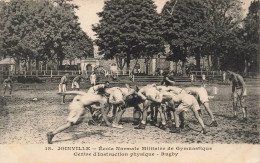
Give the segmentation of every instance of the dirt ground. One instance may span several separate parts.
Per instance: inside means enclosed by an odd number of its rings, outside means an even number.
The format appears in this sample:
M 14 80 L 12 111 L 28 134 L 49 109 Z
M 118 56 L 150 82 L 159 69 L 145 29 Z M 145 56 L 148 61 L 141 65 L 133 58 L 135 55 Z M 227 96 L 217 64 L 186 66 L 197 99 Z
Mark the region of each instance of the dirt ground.
M 186 129 L 181 134 L 175 134 L 169 133 L 169 128 L 165 131 L 153 126 L 147 125 L 146 130 L 136 130 L 132 124 L 133 119 L 132 116 L 133 108 L 128 108 L 123 117 L 122 121 L 124 128 L 120 129 L 100 126 L 89 126 L 87 122 L 83 123 L 57 135 L 53 138 L 53 143 L 60 144 L 72 143 L 73 144 L 87 144 L 92 142 L 105 143 L 167 143 L 226 143 L 224 144 L 242 143 L 259 144 L 259 116 L 260 86 L 248 86 L 247 91 L 246 104 L 248 108 L 249 119 L 246 123 L 242 121 L 242 114 L 240 110 L 238 119 L 232 119 L 231 86 L 216 85 L 214 86 L 206 86 L 210 96 L 213 96 L 213 87 L 218 87 L 218 94 L 213 97 L 210 101 L 210 105 L 214 115 L 218 123 L 218 127 L 207 127 L 208 133 L 204 135 L 200 133 L 201 129 L 190 110 L 187 114 L 187 118 L 190 128 Z M 0 144 L 47 144 L 46 134 L 48 131 L 53 130 L 65 122 L 68 114 L 68 105 L 73 96 L 66 97 L 66 104 L 60 105 L 60 98 L 57 94 L 57 90 L 56 86 L 51 86 L 36 84 L 29 86 L 21 85 L 14 87 L 13 98 L 5 97 L 1 101 L 7 104 L 3 107 L 0 106 Z M 206 124 L 210 124 L 210 119 L 205 110 L 203 108 L 203 119 Z M 38 101 L 32 101 L 36 97 Z

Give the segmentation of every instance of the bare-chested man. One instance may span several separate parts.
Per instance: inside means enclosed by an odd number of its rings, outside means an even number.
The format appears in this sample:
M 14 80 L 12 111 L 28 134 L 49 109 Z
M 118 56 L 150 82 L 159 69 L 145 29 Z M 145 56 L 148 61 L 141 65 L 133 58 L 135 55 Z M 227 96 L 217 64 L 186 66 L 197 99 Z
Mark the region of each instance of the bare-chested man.
M 244 99 L 246 94 L 245 93 L 246 85 L 242 76 L 233 72 L 229 71 L 227 71 L 230 77 L 229 78 L 232 82 L 232 93 L 233 107 L 234 115 L 235 119 L 237 116 L 237 112 L 239 105 L 242 109 L 243 117 L 244 120 L 247 120 L 247 108 L 244 103 Z
M 161 128 L 164 129 L 166 129 L 166 122 L 164 112 L 162 107 L 160 107 L 161 103 L 157 103 L 155 99 L 157 98 L 161 98 L 161 94 L 158 89 L 157 91 L 156 85 L 153 84 L 149 85 L 148 85 L 140 89 L 137 94 L 140 97 L 144 100 L 143 112 L 141 124 L 140 122 L 139 126 L 135 127 L 135 129 L 145 129 L 146 125 L 147 115 L 147 111 L 150 106 L 153 105 L 158 108 L 158 110 L 161 116 L 162 122 Z
M 211 124 L 209 126 L 213 127 L 217 127 L 217 123 L 211 110 L 209 106 L 209 103 L 208 94 L 205 88 L 203 87 L 188 87 L 184 89 L 186 90 L 185 91 L 190 94 L 194 96 L 197 100 L 199 104 L 203 104 L 203 105 L 205 108 L 207 112 L 211 119 Z
M 205 135 L 206 131 L 205 126 L 203 121 L 199 115 L 198 110 L 200 110 L 199 104 L 198 103 L 194 96 L 188 94 L 184 92 L 176 95 L 176 94 L 169 92 L 161 92 L 161 98 L 153 99 L 150 100 L 154 100 L 159 103 L 160 102 L 167 101 L 169 105 L 173 108 L 175 107 L 174 111 L 175 128 L 174 125 L 173 125 L 170 132 L 175 133 L 180 133 L 181 131 L 180 127 L 181 128 L 184 128 L 185 114 L 185 112 L 189 110 L 190 108 L 193 112 L 195 117 L 199 122 L 202 128 L 202 133 L 204 133 Z M 181 119 L 181 123 L 179 122 L 179 118 Z M 176 106 L 178 107 L 176 109 L 175 105 Z M 150 99 L 149 96 L 148 99 Z
M 111 126 L 110 122 L 108 121 L 107 116 L 105 113 L 105 108 L 107 105 L 107 98 L 100 94 L 87 93 L 78 91 L 71 91 L 67 92 L 58 93 L 61 95 L 76 95 L 71 103 L 70 102 L 69 108 L 70 112 L 68 117 L 67 119 L 67 123 L 64 124 L 53 131 L 47 133 L 47 137 L 49 145 L 50 144 L 52 144 L 52 140 L 55 135 L 69 128 L 74 125 L 81 123 L 85 116 L 86 112 L 86 111 L 85 107 L 89 108 L 90 106 L 95 104 L 99 104 L 103 117 L 103 118 L 108 126 Z

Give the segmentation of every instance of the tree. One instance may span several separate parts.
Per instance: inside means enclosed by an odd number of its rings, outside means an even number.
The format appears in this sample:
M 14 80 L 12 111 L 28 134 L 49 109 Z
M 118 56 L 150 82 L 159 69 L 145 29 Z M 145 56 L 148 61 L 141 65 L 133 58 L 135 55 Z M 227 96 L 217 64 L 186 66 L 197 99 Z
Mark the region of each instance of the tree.
M 0 22 L 1 26 L 1 47 L 1 55 L 10 55 L 18 62 L 22 60 L 29 63 L 29 66 L 32 62 L 36 63 L 36 68 L 39 69 L 39 62 L 43 61 L 46 65 L 49 60 L 58 60 L 60 65 L 65 58 L 73 56 L 79 57 L 93 54 L 93 49 L 92 40 L 82 31 L 78 22 L 78 18 L 75 14 L 75 11 L 78 7 L 70 3 L 72 0 L 41 0 L 37 1 L 31 0 L 12 0 L 9 2 L 1 2 L 1 18 Z M 69 47 L 73 50 L 73 47 L 78 47 L 77 53 L 72 53 L 68 51 Z M 84 42 L 87 45 L 83 45 Z
M 221 64 L 221 60 L 223 61 L 228 56 L 236 55 L 236 53 L 230 49 L 235 49 L 241 45 L 237 38 L 239 37 L 238 32 L 241 27 L 242 17 L 242 5 L 240 0 L 208 0 L 204 2 L 205 8 L 205 20 L 207 20 L 204 26 L 207 30 L 206 31 L 206 36 L 207 40 L 205 46 L 204 44 L 201 53 L 204 55 L 212 56 L 213 60 L 213 68 L 217 70 L 226 69 L 226 66 L 230 66 L 227 64 Z
M 260 2 L 259 0 L 255 0 L 250 4 L 249 8 L 248 13 L 245 19 L 244 20 L 244 28 L 243 32 L 244 44 L 243 43 L 244 47 L 243 53 L 244 53 L 243 57 L 244 61 L 244 73 L 247 73 L 248 69 L 247 67 L 249 62 L 250 64 L 251 62 L 251 69 L 252 71 L 257 70 L 259 71 L 259 67 L 256 67 L 260 65 L 259 60 L 260 59 L 256 57 L 259 55 L 259 38 L 260 34 L 259 21 L 259 12 Z
M 170 0 L 172 1 L 166 3 L 162 11 L 161 16 L 161 29 L 165 40 L 170 46 L 170 48 L 173 53 L 169 58 L 173 61 L 177 62 L 182 60 L 182 71 L 184 76 L 186 76 L 186 65 L 187 57 L 193 55 L 195 49 L 199 48 L 203 45 L 206 40 L 203 36 L 203 24 L 205 20 L 201 18 L 203 18 L 203 5 L 201 1 L 195 0 L 189 1 L 191 0 L 184 0 L 180 1 L 174 0 Z
M 160 52 L 164 52 L 164 45 L 160 36 L 158 28 L 159 17 L 156 11 L 156 7 L 152 0 L 112 0 L 110 1 L 105 1 L 105 5 L 103 11 L 98 14 L 101 19 L 98 25 L 93 25 L 93 29 L 97 34 L 97 38 L 96 43 L 99 47 L 99 54 L 104 54 L 104 59 L 111 59 L 115 58 L 118 62 L 120 69 L 123 69 L 125 62 L 129 71 L 129 64 L 131 59 L 144 57 L 148 60 Z
M 185 76 L 185 64 L 187 56 L 194 56 L 196 60 L 197 69 L 200 69 L 200 58 L 206 56 L 208 57 L 208 62 L 211 63 L 211 55 L 214 60 L 213 65 L 216 69 L 220 70 L 220 59 L 232 52 L 229 50 L 235 47 L 233 44 L 229 44 L 234 40 L 231 39 L 236 39 L 233 35 L 238 29 L 241 23 L 242 8 L 240 0 L 208 0 L 204 1 L 194 0 L 184 0 L 180 1 L 172 0 L 165 4 L 161 14 L 162 20 L 162 30 L 164 39 L 170 46 L 173 52 L 171 57 L 176 61 L 183 61 L 183 72 Z M 236 44 L 238 47 L 240 44 Z

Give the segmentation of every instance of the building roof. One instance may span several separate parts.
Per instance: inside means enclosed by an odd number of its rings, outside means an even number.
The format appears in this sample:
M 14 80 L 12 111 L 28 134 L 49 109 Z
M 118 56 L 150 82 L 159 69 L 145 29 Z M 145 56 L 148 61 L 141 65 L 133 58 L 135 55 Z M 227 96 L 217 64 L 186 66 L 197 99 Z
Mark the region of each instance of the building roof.
M 14 59 L 12 58 L 4 58 L 4 59 L 0 61 L 0 65 L 14 65 L 15 63 Z

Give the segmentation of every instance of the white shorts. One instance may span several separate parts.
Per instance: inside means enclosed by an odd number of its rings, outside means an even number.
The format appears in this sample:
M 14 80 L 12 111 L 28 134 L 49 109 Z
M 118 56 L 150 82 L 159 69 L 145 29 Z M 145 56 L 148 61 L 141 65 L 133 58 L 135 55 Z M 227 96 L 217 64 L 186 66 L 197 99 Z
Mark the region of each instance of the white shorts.
M 96 85 L 96 80 L 91 80 L 90 83 L 94 85 Z
M 6 89 L 6 87 L 11 88 L 11 84 L 10 83 L 6 83 L 4 86 Z
M 66 92 L 66 84 L 61 84 L 60 82 L 59 87 L 59 92 Z
M 188 111 L 189 109 L 196 110 L 196 111 L 200 110 L 199 104 L 198 103 L 194 96 L 188 94 L 186 95 L 182 98 L 182 102 L 179 105 L 175 111 L 177 113 L 179 113 L 183 111 Z
M 121 90 L 117 89 L 116 90 L 115 89 L 111 95 L 110 94 L 109 101 L 117 102 L 122 101 L 124 101 L 124 97 Z
M 199 89 L 198 87 L 198 93 L 197 91 L 198 97 L 198 98 L 203 105 L 204 103 L 209 101 L 208 96 L 208 94 L 205 88 L 204 87 L 200 87 Z
M 72 89 L 75 88 L 79 89 L 79 83 L 77 82 L 73 82 L 71 87 Z

